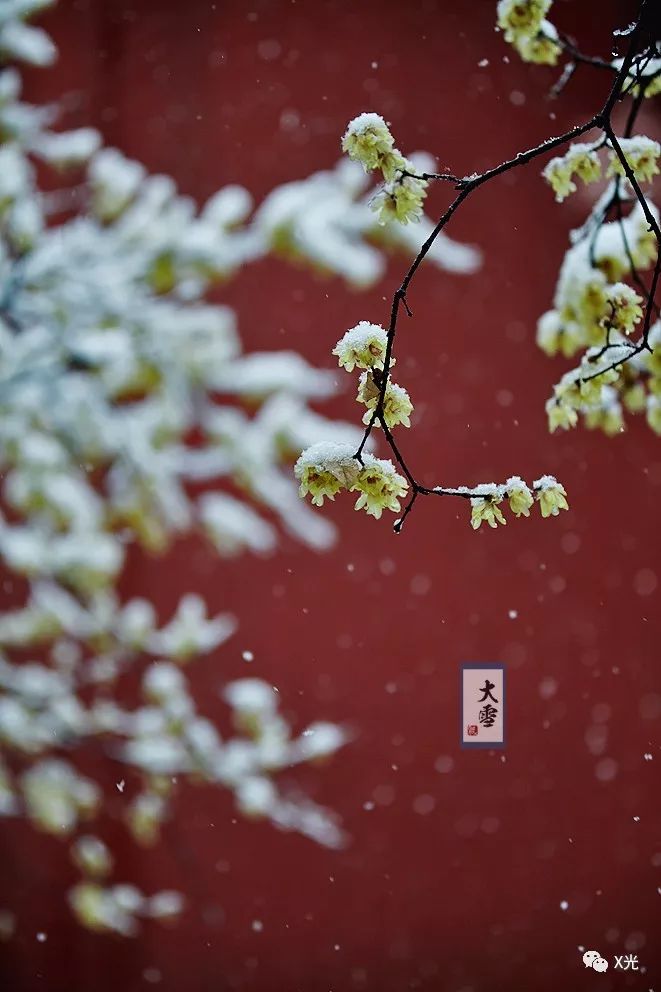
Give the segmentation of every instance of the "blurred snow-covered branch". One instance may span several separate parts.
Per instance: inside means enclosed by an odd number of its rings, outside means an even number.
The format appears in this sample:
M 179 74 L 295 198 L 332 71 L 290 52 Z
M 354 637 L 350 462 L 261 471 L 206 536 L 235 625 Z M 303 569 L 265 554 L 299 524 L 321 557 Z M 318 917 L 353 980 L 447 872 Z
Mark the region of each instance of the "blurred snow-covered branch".
M 276 771 L 331 755 L 347 741 L 345 730 L 319 721 L 297 736 L 279 712 L 274 688 L 257 678 L 226 684 L 221 692 L 234 717 L 235 734 L 225 740 L 194 702 L 185 665 L 222 645 L 237 627 L 230 615 L 209 616 L 203 599 L 185 590 L 175 614 L 163 625 L 148 598 L 121 599 L 117 586 L 131 545 L 162 553 L 176 537 L 199 529 L 221 557 L 273 551 L 280 527 L 313 548 L 327 548 L 335 535 L 331 524 L 299 500 L 290 465 L 305 446 L 337 438 L 356 447 L 361 437 L 356 428 L 331 422 L 308 406 L 334 392 L 334 373 L 312 368 L 294 352 L 243 354 L 234 310 L 205 302 L 206 291 L 269 252 L 299 261 L 361 287 L 373 283 L 384 271 L 383 246 L 418 249 L 431 225 L 427 219 L 408 231 L 381 229 L 369 207 L 365 176 L 352 162 L 274 190 L 256 209 L 247 189 L 225 186 L 200 208 L 166 176 L 152 174 L 114 149 L 105 148 L 93 128 L 56 132 L 57 109 L 22 102 L 20 73 L 8 64 L 0 68 L 0 468 L 1 475 L 0 562 L 26 591 L 23 604 L 0 614 L 0 775 L 0 816 L 25 816 L 42 831 L 72 839 L 72 857 L 83 877 L 68 895 L 77 918 L 91 929 L 134 935 L 140 918 L 176 916 L 183 896 L 166 891 L 148 898 L 132 885 L 109 884 L 114 858 L 100 837 L 89 834 L 89 822 L 102 807 L 103 785 L 76 769 L 77 747 L 97 737 L 109 755 L 142 774 L 142 790 L 126 802 L 126 822 L 138 843 L 154 842 L 175 798 L 175 781 L 217 783 L 233 792 L 239 810 L 335 848 L 344 839 L 332 813 L 284 792 L 273 778 Z M 48 66 L 57 54 L 50 37 L 25 19 L 49 4 L 44 0 L 5 0 L 0 6 L 0 57 Z M 453 271 L 472 272 L 479 261 L 476 250 L 439 238 L 429 260 Z M 126 671 L 139 668 L 142 697 L 128 706 L 117 684 Z M 59 189 L 42 191 L 37 165 L 57 171 Z

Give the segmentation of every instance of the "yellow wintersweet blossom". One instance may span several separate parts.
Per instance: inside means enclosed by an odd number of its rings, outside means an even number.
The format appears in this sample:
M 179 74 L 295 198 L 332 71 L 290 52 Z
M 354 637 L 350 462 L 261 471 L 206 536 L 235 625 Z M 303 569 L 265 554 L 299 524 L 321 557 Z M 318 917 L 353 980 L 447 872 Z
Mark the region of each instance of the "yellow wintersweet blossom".
M 661 377 L 661 344 L 657 344 L 653 348 L 651 353 L 646 355 L 644 359 L 646 367 L 652 376 Z
M 387 344 L 387 333 L 381 325 L 371 323 L 367 321 L 360 321 L 356 326 L 347 331 L 332 350 L 332 354 L 338 357 L 338 364 L 349 372 L 353 371 L 356 366 L 363 369 L 374 368 L 383 368 Z M 391 366 L 395 364 L 394 360 L 390 361 Z
M 560 402 L 557 398 L 553 397 L 546 403 L 546 410 L 548 418 L 548 423 L 550 432 L 554 432 L 558 428 L 567 430 L 576 426 L 578 420 L 578 416 L 576 410 L 567 404 Z
M 370 206 L 378 215 L 379 224 L 384 225 L 390 221 L 395 220 L 403 224 L 420 221 L 423 210 L 423 201 L 426 196 L 426 188 L 428 183 L 424 180 L 411 176 L 403 176 L 384 185 L 373 197 Z
M 646 98 L 650 98 L 661 93 L 661 75 L 657 75 L 661 70 L 661 58 L 650 58 L 634 66 L 627 76 L 626 87 L 627 93 L 636 99 L 642 91 Z M 624 59 L 619 58 L 612 61 L 612 65 L 615 69 L 620 70 Z
M 643 135 L 638 135 L 631 138 L 620 138 L 618 142 L 628 164 L 638 182 L 650 182 L 655 175 L 660 174 L 658 160 L 661 155 L 661 144 Z M 609 151 L 609 160 L 608 175 L 625 175 L 625 168 L 614 148 Z
M 394 140 L 383 117 L 373 112 L 369 112 L 361 114 L 350 122 L 342 139 L 342 149 L 354 160 L 361 163 L 366 171 L 381 167 L 383 162 L 391 155 L 394 147 Z
M 579 386 L 579 374 L 574 369 L 563 376 L 554 388 L 554 395 L 558 401 L 572 408 L 577 409 L 582 405 L 582 399 Z
M 371 112 L 362 114 L 350 122 L 342 140 L 342 148 L 352 159 L 361 163 L 366 172 L 379 168 L 385 181 L 392 181 L 398 172 L 409 171 L 413 167 L 394 145 L 394 140 L 385 121 L 380 115 Z
M 608 436 L 614 436 L 620 433 L 625 429 L 622 408 L 615 398 L 614 391 L 609 390 L 606 398 L 601 405 L 585 410 L 585 424 L 588 429 L 600 429 Z
M 542 517 L 557 516 L 561 510 L 567 510 L 569 509 L 566 497 L 566 492 L 563 486 L 552 475 L 544 475 L 533 483 L 533 489 L 540 506 Z
M 596 181 L 600 179 L 602 171 L 601 161 L 597 152 L 592 146 L 585 144 L 573 143 L 569 149 L 567 155 L 573 171 L 584 183 L 588 184 Z
M 366 453 L 363 457 L 364 465 L 352 487 L 352 491 L 359 491 L 360 495 L 355 505 L 356 510 L 365 509 L 367 514 L 379 519 L 384 509 L 399 512 L 401 507 L 399 499 L 407 494 L 408 488 L 405 478 L 398 474 L 390 460 L 379 459 Z
M 511 43 L 517 43 L 524 39 L 534 37 L 539 31 L 543 20 L 551 5 L 551 0 L 499 0 L 497 7 L 497 19 L 498 27 L 504 31 L 505 40 Z
M 612 311 L 612 315 L 604 319 L 604 322 L 628 335 L 635 329 L 635 325 L 642 319 L 643 313 L 642 305 L 643 301 L 641 296 L 625 283 L 619 282 L 611 285 L 607 288 L 606 297 Z
M 543 170 L 542 175 L 551 186 L 556 195 L 556 201 L 561 202 L 571 193 L 575 192 L 577 188 L 572 177 L 577 176 L 586 184 L 596 181 L 600 178 L 602 169 L 600 159 L 597 151 L 593 146 L 583 143 L 576 143 L 569 146 L 566 154 L 551 159 Z
M 161 828 L 166 812 L 166 806 L 164 798 L 151 789 L 137 794 L 125 809 L 124 817 L 129 830 L 137 843 L 145 847 L 150 847 L 156 844 L 160 837 Z
M 391 461 L 377 458 L 368 453 L 362 453 L 362 462 L 355 458 L 351 444 L 333 442 L 320 442 L 311 446 L 302 453 L 295 465 L 295 474 L 301 482 L 299 493 L 302 497 L 311 493 L 314 505 L 322 505 L 324 497 L 332 500 L 339 490 L 361 493 L 355 505 L 356 510 L 365 509 L 367 514 L 379 519 L 385 508 L 397 513 L 400 509 L 399 498 L 405 495 L 408 489 L 406 479 L 398 474 Z
M 506 481 L 505 487 L 510 509 L 514 513 L 516 517 L 525 516 L 529 516 L 530 508 L 533 504 L 534 500 L 529 488 L 521 478 L 517 476 L 513 476 Z
M 588 373 L 585 377 L 578 380 L 581 403 L 581 407 L 585 407 L 598 405 L 601 401 L 603 388 L 613 382 L 617 381 L 619 374 L 616 369 L 609 369 L 597 374 L 597 368 L 592 372 Z
M 27 815 L 37 829 L 56 835 L 65 835 L 73 832 L 81 819 L 86 819 L 95 813 L 100 803 L 101 793 L 95 782 L 82 776 L 66 761 L 54 758 L 46 758 L 29 767 L 20 778 Z
M 381 170 L 385 183 L 373 197 L 370 206 L 377 213 L 379 224 L 384 225 L 393 220 L 403 224 L 419 221 L 422 215 L 422 205 L 426 196 L 427 180 L 415 174 L 415 167 L 394 145 L 394 140 L 384 119 L 376 113 L 363 113 L 349 123 L 342 141 L 342 148 L 352 159 L 361 163 L 366 172 L 377 168 Z
M 539 347 L 550 357 L 560 354 L 568 358 L 573 356 L 585 344 L 585 336 L 581 327 L 576 320 L 570 319 L 563 321 L 557 310 L 549 310 L 538 319 L 536 340 Z
M 388 428 L 392 428 L 400 424 L 406 427 L 410 427 L 410 415 L 414 409 L 407 390 L 392 381 L 388 380 L 386 387 L 383 406 L 384 419 Z M 363 417 L 363 424 L 369 424 L 372 418 L 372 412 L 377 405 L 380 391 L 371 372 L 367 371 L 361 374 L 357 396 L 357 401 L 366 405 L 367 410 Z
M 470 499 L 471 511 L 471 525 L 474 529 L 478 529 L 484 521 L 492 528 L 496 528 L 499 523 L 505 525 L 506 521 L 498 504 L 502 502 L 503 496 L 500 486 L 482 487 L 490 490 L 484 496 L 474 497 Z
M 543 19 L 540 25 L 538 33 L 531 37 L 524 35 L 518 37 L 512 44 L 523 61 L 529 63 L 545 65 L 556 65 L 562 50 L 557 40 L 557 31 L 551 23 Z
M 577 187 L 572 180 L 572 170 L 564 157 L 555 157 L 549 161 L 542 173 L 543 176 L 550 185 L 555 194 L 556 201 L 561 202 L 570 194 L 576 191 Z
M 69 900 L 74 914 L 80 923 L 88 929 L 99 932 L 106 931 L 112 929 L 107 918 L 107 902 L 103 888 L 97 884 L 85 881 L 76 885 L 69 893 Z
M 295 475 L 300 481 L 299 496 L 310 494 L 314 505 L 322 506 L 325 498 L 333 501 L 338 492 L 344 489 L 351 489 L 358 476 L 360 464 L 353 456 L 352 447 L 347 444 L 328 442 L 321 442 L 306 449 L 299 457 L 294 468 Z
M 635 383 L 624 391 L 622 395 L 622 399 L 625 407 L 630 413 L 641 413 L 646 409 L 647 395 L 644 386 L 640 383 Z
M 569 318 L 563 321 L 557 310 L 548 310 L 537 320 L 537 345 L 550 357 L 560 354 L 567 358 L 571 358 L 585 343 L 585 331 L 575 319 Z
M 643 224 L 639 224 L 635 232 L 635 238 L 634 242 L 631 246 L 631 253 L 634 264 L 637 268 L 646 268 L 654 262 L 655 262 L 658 250 L 658 246 L 654 232 L 645 221 Z
M 322 507 L 325 497 L 333 501 L 336 495 L 343 487 L 339 479 L 331 472 L 319 469 L 315 466 L 308 466 L 300 473 L 301 484 L 299 488 L 299 494 L 303 496 L 309 493 L 312 497 L 312 504 Z
M 71 852 L 72 860 L 83 873 L 94 878 L 101 878 L 109 874 L 113 866 L 113 858 L 106 844 L 97 837 L 90 835 L 82 835 L 72 845 Z

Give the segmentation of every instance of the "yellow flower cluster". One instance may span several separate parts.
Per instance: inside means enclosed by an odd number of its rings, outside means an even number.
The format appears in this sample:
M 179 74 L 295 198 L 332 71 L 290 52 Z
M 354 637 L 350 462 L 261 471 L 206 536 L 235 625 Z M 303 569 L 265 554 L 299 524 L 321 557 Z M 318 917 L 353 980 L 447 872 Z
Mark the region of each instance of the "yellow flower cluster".
M 584 410 L 584 419 L 587 429 L 598 429 L 610 437 L 622 432 L 625 428 L 622 406 L 619 401 L 617 391 L 609 386 L 604 386 L 601 391 L 600 402 Z
M 372 199 L 371 207 L 378 215 L 379 224 L 384 225 L 393 220 L 403 224 L 419 221 L 422 215 L 422 205 L 426 195 L 427 181 L 416 176 L 413 166 L 394 145 L 394 140 L 385 121 L 379 114 L 369 112 L 361 114 L 350 122 L 342 140 L 342 148 L 352 159 L 361 163 L 366 171 L 381 170 L 385 184 Z
M 400 499 L 407 494 L 409 482 L 414 489 L 413 498 L 420 494 L 436 493 L 461 497 L 470 501 L 472 527 L 477 530 L 484 521 L 491 528 L 507 523 L 500 506 L 506 499 L 515 517 L 530 516 L 531 506 L 538 501 L 543 518 L 568 508 L 565 490 L 552 476 L 543 476 L 530 487 L 518 476 L 511 476 L 504 485 L 485 484 L 469 489 L 464 486 L 454 489 L 438 487 L 432 491 L 416 483 L 406 468 L 406 478 L 399 474 L 391 461 L 377 458 L 360 447 L 358 454 L 351 445 L 334 442 L 321 442 L 312 445 L 302 452 L 294 467 L 301 497 L 310 496 L 314 505 L 321 506 L 342 491 L 359 493 L 354 507 L 378 519 L 386 509 L 397 513 L 401 508 Z M 390 434 L 391 429 L 400 425 L 409 427 L 413 407 L 407 390 L 391 381 L 389 373 L 395 361 L 389 353 L 391 340 L 382 325 L 361 321 L 342 336 L 332 351 L 341 367 L 350 372 L 361 369 L 356 400 L 366 408 L 362 419 L 369 432 L 374 425 L 384 427 L 398 462 L 404 464 Z M 343 139 L 343 149 L 367 169 L 381 168 L 387 185 L 379 194 L 383 210 L 404 223 L 415 216 L 424 193 L 424 184 L 418 188 L 419 177 L 407 175 L 407 163 L 401 159 L 385 122 L 376 114 L 364 114 L 351 122 Z M 592 149 L 578 147 L 574 150 L 577 173 L 586 176 L 596 167 L 591 159 Z M 550 0 L 516 6 L 501 1 L 500 7 L 516 20 L 518 10 L 547 10 Z M 627 308 L 627 320 L 633 301 L 617 286 L 610 306 L 612 312 L 618 307 Z M 594 306 L 596 319 L 602 318 L 608 301 L 604 290 Z M 392 170 L 400 170 L 399 178 L 392 178 Z M 548 330 L 557 336 L 561 331 L 556 327 Z M 412 499 L 404 514 L 404 518 L 413 505 Z M 394 525 L 397 531 L 403 520 Z
M 499 523 L 505 525 L 506 521 L 498 505 L 502 501 L 502 497 L 494 495 L 495 496 L 476 497 L 471 499 L 471 525 L 474 529 L 478 529 L 484 521 L 492 528 L 496 528 Z
M 389 429 L 401 424 L 406 427 L 410 427 L 410 417 L 413 407 L 407 390 L 388 379 L 386 386 L 383 405 L 383 413 L 386 424 Z M 377 405 L 380 393 L 380 389 L 375 380 L 374 375 L 371 371 L 366 371 L 361 375 L 356 400 L 365 405 L 367 409 L 363 417 L 363 422 L 366 426 L 372 418 L 372 414 Z M 377 420 L 375 425 L 380 426 Z
M 355 509 L 365 509 L 368 515 L 379 518 L 385 508 L 396 512 L 400 510 L 399 498 L 405 495 L 408 489 L 406 479 L 397 473 L 391 461 L 376 458 L 367 452 L 359 459 L 354 456 L 354 450 L 349 444 L 321 443 L 313 445 L 302 452 L 295 466 L 295 473 L 300 482 L 299 493 L 301 497 L 310 495 L 314 505 L 322 506 L 325 499 L 334 500 L 336 494 L 343 490 L 360 492 Z M 364 370 L 360 377 L 357 398 L 366 408 L 362 423 L 370 424 L 379 401 L 388 341 L 387 333 L 382 326 L 362 320 L 343 335 L 333 350 L 340 366 L 351 373 L 356 367 Z M 388 378 L 383 399 L 383 419 L 388 429 L 401 425 L 410 427 L 410 418 L 413 408 L 408 392 Z M 389 366 L 395 365 L 395 359 L 390 359 Z M 374 426 L 382 426 L 377 419 Z
M 546 475 L 535 481 L 531 490 L 519 476 L 510 477 L 504 485 L 491 484 L 479 486 L 474 490 L 478 495 L 471 497 L 471 526 L 478 530 L 483 522 L 494 528 L 499 524 L 507 524 L 500 506 L 506 499 L 512 513 L 517 517 L 530 515 L 530 510 L 536 500 L 539 504 L 542 516 L 557 515 L 560 509 L 568 509 L 565 488 L 552 476 Z
M 547 401 L 546 408 L 550 433 L 552 433 L 558 428 L 567 430 L 576 426 L 578 419 L 578 413 L 569 403 L 563 402 L 559 396 L 556 395 Z
M 621 222 L 617 221 L 602 224 L 582 249 L 592 265 L 604 276 L 606 282 L 618 282 L 632 273 L 631 262 L 636 270 L 646 269 L 656 260 L 657 244 L 655 236 L 638 202 L 629 215 Z M 658 218 L 658 210 L 648 198 L 647 205 L 653 215 Z
M 600 199 L 582 230 L 573 233 L 574 246 L 567 252 L 558 280 L 553 309 L 542 315 L 537 324 L 537 344 L 550 356 L 561 354 L 567 358 L 586 348 L 580 367 L 560 380 L 546 406 L 550 431 L 573 428 L 582 414 L 588 428 L 597 428 L 612 436 L 624 430 L 624 412 L 645 413 L 651 429 L 661 434 L 661 341 L 650 350 L 627 345 L 627 337 L 636 331 L 643 316 L 643 298 L 622 280 L 654 264 L 658 251 L 657 238 L 638 202 L 627 217 L 606 223 L 604 218 L 613 203 L 613 184 Z M 555 64 L 564 46 L 556 29 L 545 19 L 552 0 L 498 0 L 497 23 L 507 41 L 514 46 L 525 61 Z M 636 183 L 648 183 L 661 173 L 661 144 L 643 134 L 605 142 L 606 176 L 618 179 L 631 174 Z M 599 146 L 576 142 L 561 156 L 551 158 L 542 173 L 560 203 L 577 189 L 577 179 L 588 185 L 603 177 Z M 661 58 L 636 57 L 629 72 L 625 91 L 635 98 L 661 93 Z M 477 508 L 475 520 L 487 519 L 493 527 L 499 522 L 497 505 Z M 619 185 L 620 202 L 626 202 L 632 192 L 629 183 Z M 658 222 L 658 212 L 649 199 L 646 203 Z M 614 59 L 612 67 L 620 71 L 623 59 Z
M 356 366 L 363 369 L 377 368 L 383 369 L 387 345 L 387 334 L 383 326 L 364 321 L 360 321 L 356 326 L 347 331 L 337 343 L 332 352 L 338 359 L 338 364 L 347 371 L 352 372 Z
M 423 211 L 423 202 L 426 195 L 427 181 L 410 176 L 404 175 L 387 183 L 376 193 L 371 202 L 371 207 L 378 215 L 379 224 L 384 225 L 391 221 L 395 220 L 403 224 L 411 222 L 417 222 L 421 219 Z
M 616 344 L 607 347 L 589 349 L 584 356 L 579 367 L 565 374 L 554 388 L 554 394 L 545 406 L 551 433 L 558 429 L 569 429 L 576 426 L 579 412 L 585 415 L 586 426 L 592 429 L 599 428 L 609 435 L 617 434 L 624 428 L 621 405 L 619 401 L 617 389 L 611 388 L 614 383 L 619 385 L 622 369 L 621 364 L 631 357 L 632 345 Z
M 571 144 L 565 155 L 552 158 L 544 169 L 542 174 L 553 190 L 557 202 L 561 202 L 570 194 L 576 191 L 577 187 L 573 179 L 576 175 L 586 184 L 596 181 L 601 177 L 602 167 L 598 153 L 592 145 L 581 143 Z
M 318 443 L 304 450 L 297 460 L 295 467 L 295 475 L 300 481 L 299 495 L 303 496 L 310 494 L 314 505 L 322 506 L 325 497 L 333 501 L 337 493 L 345 489 L 351 490 L 357 480 L 360 464 L 354 457 L 353 449 L 348 445 L 339 443 L 331 444 Z
M 544 475 L 533 483 L 533 488 L 536 499 L 539 503 L 542 517 L 557 516 L 561 510 L 568 510 L 567 495 L 563 486 L 552 475 Z
M 533 37 L 523 36 L 513 44 L 523 62 L 545 65 L 556 65 L 560 56 L 561 48 L 557 40 L 558 35 L 554 26 L 547 21 L 542 21 L 539 33 Z
M 625 413 L 645 413 L 652 430 L 659 421 L 654 397 L 661 395 L 661 339 L 658 353 L 639 350 L 628 338 L 640 330 L 645 300 L 624 280 L 635 270 L 640 273 L 655 261 L 657 250 L 656 240 L 640 204 L 636 203 L 630 213 L 620 221 L 607 222 L 595 227 L 593 217 L 576 235 L 561 268 L 552 309 L 540 317 L 537 327 L 537 343 L 546 354 L 569 357 L 586 349 L 580 366 L 561 379 L 546 405 L 550 431 L 574 428 L 582 416 L 586 426 L 614 436 L 623 430 Z M 648 199 L 648 208 L 658 221 L 658 210 Z M 654 341 L 651 328 L 650 347 Z
M 643 63 L 635 63 L 627 76 L 626 87 L 626 92 L 636 99 L 642 90 L 646 99 L 661 94 L 661 58 L 644 58 Z M 612 66 L 619 71 L 623 63 L 623 59 L 619 58 L 612 61 Z
M 348 154 L 351 159 L 362 164 L 366 172 L 380 168 L 386 181 L 392 180 L 397 171 L 405 168 L 406 160 L 394 146 L 394 140 L 386 122 L 380 115 L 371 112 L 361 114 L 350 122 L 342 139 L 342 150 Z
M 631 138 L 620 138 L 618 142 L 628 164 L 638 182 L 650 182 L 660 171 L 658 161 L 661 154 L 661 144 L 643 135 L 638 135 Z M 624 166 L 614 148 L 609 153 L 608 175 L 626 175 Z
M 658 388 L 661 394 L 661 347 L 657 357 L 654 350 L 633 361 L 635 346 L 626 340 L 635 331 L 643 316 L 643 298 L 624 282 L 608 283 L 599 270 L 592 270 L 591 279 L 581 281 L 581 293 L 574 296 L 574 305 L 570 310 L 565 304 L 564 315 L 555 310 L 543 315 L 538 324 L 538 343 L 549 354 L 561 353 L 568 357 L 581 347 L 587 348 L 579 367 L 563 376 L 546 405 L 549 429 L 553 432 L 559 429 L 567 430 L 577 426 L 579 414 L 583 414 L 586 426 L 591 429 L 599 429 L 611 437 L 624 429 L 623 408 L 633 413 L 646 410 L 646 389 L 636 380 L 647 371 L 649 375 L 648 387 L 651 395 Z M 658 362 L 658 378 L 654 377 Z
M 505 40 L 513 45 L 523 61 L 541 64 L 556 65 L 561 50 L 556 29 L 552 24 L 544 19 L 551 5 L 551 0 L 499 0 L 497 7 L 497 23 L 499 28 L 504 31 Z
M 366 425 L 372 420 L 373 412 L 378 404 L 381 387 L 381 377 L 378 372 L 383 371 L 387 346 L 387 333 L 382 326 L 362 321 L 353 328 L 347 331 L 337 343 L 331 354 L 337 355 L 339 365 L 349 371 L 353 371 L 356 367 L 367 370 L 361 375 L 356 400 L 367 407 L 363 420 Z M 393 382 L 389 377 L 385 389 L 383 405 L 383 413 L 386 424 L 389 429 L 399 425 L 410 427 L 410 418 L 413 408 L 408 392 L 402 387 Z M 391 358 L 390 366 L 395 365 L 395 360 Z
M 606 292 L 606 301 L 612 312 L 603 319 L 604 326 L 614 328 L 628 335 L 632 333 L 637 323 L 642 319 L 643 313 L 642 306 L 643 298 L 625 283 L 618 282 L 609 286 Z
M 405 478 L 398 474 L 391 461 L 377 458 L 366 452 L 360 461 L 354 457 L 352 447 L 348 444 L 321 442 L 310 447 L 302 453 L 295 465 L 295 473 L 300 482 L 300 496 L 311 495 L 313 504 L 321 506 L 325 498 L 332 500 L 338 492 L 343 490 L 360 493 L 355 505 L 356 510 L 365 509 L 367 514 L 379 519 L 384 509 L 399 513 L 400 507 L 399 499 L 407 494 L 408 487 Z
M 400 507 L 399 498 L 405 496 L 408 488 L 406 481 L 402 476 L 398 474 L 389 460 L 378 459 L 370 455 L 364 455 L 364 466 L 359 473 L 353 489 L 360 491 L 360 495 L 355 505 L 355 509 L 365 509 L 367 514 L 379 519 L 384 508 L 399 513 Z
M 35 827 L 44 832 L 56 835 L 65 835 L 73 832 L 80 821 L 91 817 L 97 811 L 101 798 L 100 790 L 94 782 L 82 776 L 66 761 L 53 758 L 46 758 L 30 767 L 22 776 L 22 785 L 27 815 Z

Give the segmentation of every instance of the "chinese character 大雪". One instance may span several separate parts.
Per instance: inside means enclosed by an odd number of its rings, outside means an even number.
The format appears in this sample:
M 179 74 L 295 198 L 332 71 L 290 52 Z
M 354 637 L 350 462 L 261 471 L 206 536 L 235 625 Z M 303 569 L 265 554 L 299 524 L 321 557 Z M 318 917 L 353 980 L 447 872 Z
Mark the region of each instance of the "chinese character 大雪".
M 491 704 L 488 704 L 479 711 L 479 721 L 486 727 L 492 727 L 494 724 L 497 717 L 498 711 L 496 707 L 491 706 Z
M 491 682 L 487 679 L 485 679 L 485 685 L 478 690 L 483 693 L 482 697 L 479 701 L 480 703 L 484 702 L 488 699 L 491 699 L 492 701 L 497 703 L 499 701 L 493 695 L 491 691 L 495 688 L 495 684 Z

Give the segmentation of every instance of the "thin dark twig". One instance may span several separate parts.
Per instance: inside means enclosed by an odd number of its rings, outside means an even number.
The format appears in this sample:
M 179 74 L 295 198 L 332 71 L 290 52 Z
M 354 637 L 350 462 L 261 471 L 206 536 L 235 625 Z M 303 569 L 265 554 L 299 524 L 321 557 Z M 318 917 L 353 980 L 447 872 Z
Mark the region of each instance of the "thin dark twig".
M 653 295 L 649 292 L 645 283 L 639 272 L 635 263 L 626 230 L 622 208 L 622 201 L 618 190 L 614 199 L 618 222 L 625 252 L 630 269 L 632 279 L 638 287 L 643 295 L 647 305 L 656 310 L 657 314 L 661 314 L 661 310 L 655 301 Z
M 588 55 L 580 51 L 575 42 L 569 36 L 559 33 L 556 39 L 542 33 L 542 36 L 548 40 L 555 42 L 561 49 L 569 55 L 574 63 L 586 65 L 615 73 L 616 70 L 612 63 L 600 57 Z
M 403 169 L 398 171 L 398 175 L 397 182 L 405 178 L 410 178 L 428 182 L 432 180 L 445 181 L 460 186 L 465 181 L 451 173 L 413 172 Z
M 549 92 L 548 97 L 550 99 L 557 99 L 561 94 L 573 76 L 577 68 L 578 64 L 576 61 L 570 61 L 566 63 L 560 76 Z

